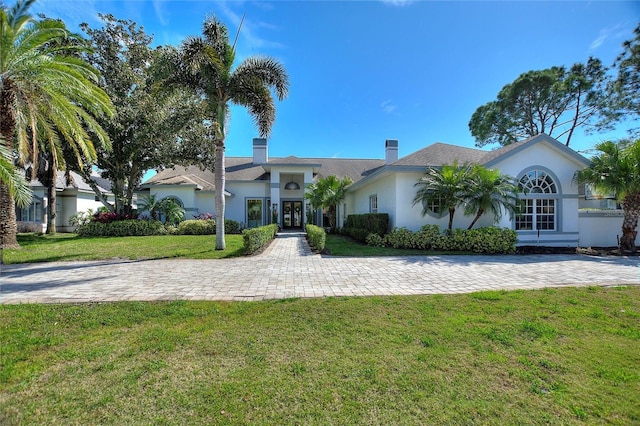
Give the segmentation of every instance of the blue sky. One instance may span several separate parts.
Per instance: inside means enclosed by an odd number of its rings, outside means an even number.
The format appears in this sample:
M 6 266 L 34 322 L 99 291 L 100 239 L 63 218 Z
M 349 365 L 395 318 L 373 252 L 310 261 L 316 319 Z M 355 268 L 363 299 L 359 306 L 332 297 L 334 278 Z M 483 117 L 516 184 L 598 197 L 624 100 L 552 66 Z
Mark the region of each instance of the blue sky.
M 214 14 L 227 24 L 232 35 L 237 29 L 242 15 L 246 13 L 238 44 L 237 61 L 258 53 L 281 60 L 290 75 L 290 97 L 277 105 L 277 118 L 269 142 L 269 156 L 361 158 L 383 158 L 385 139 L 399 139 L 399 156 L 407 155 L 436 141 L 472 147 L 475 141 L 468 130 L 468 121 L 477 107 L 495 99 L 499 90 L 523 72 L 586 61 L 590 55 L 599 58 L 608 66 L 621 51 L 622 42 L 632 38 L 632 31 L 640 20 L 640 2 L 607 1 L 533 2 L 482 1 L 462 2 L 402 1 L 179 1 L 39 0 L 32 11 L 63 19 L 70 29 L 78 31 L 81 21 L 99 28 L 98 13 L 110 13 L 120 19 L 131 19 L 144 27 L 158 45 L 179 45 L 188 35 L 200 35 L 205 16 Z M 249 116 L 240 108 L 233 107 L 227 141 L 227 156 L 251 156 L 251 139 L 258 136 Z M 631 123 L 623 123 L 614 133 L 586 135 L 580 130 L 572 139 L 571 148 L 584 151 L 603 139 L 623 137 Z

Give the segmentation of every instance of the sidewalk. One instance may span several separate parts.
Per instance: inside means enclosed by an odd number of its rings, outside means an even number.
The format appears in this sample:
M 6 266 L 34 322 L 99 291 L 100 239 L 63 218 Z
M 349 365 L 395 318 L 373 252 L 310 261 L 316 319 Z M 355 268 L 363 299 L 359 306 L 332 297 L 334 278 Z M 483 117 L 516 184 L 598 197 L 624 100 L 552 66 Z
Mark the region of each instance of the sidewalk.
M 443 294 L 505 289 L 532 289 L 548 287 L 596 285 L 640 285 L 640 269 L 637 258 L 570 255 L 489 256 L 476 255 L 379 257 L 332 257 L 312 253 L 302 235 L 280 235 L 260 256 L 216 260 L 166 259 L 161 260 L 57 262 L 34 264 L 3 265 L 0 274 L 0 304 L 29 303 L 65 303 L 132 300 L 142 301 L 159 300 L 227 300 L 242 301 L 305 297 Z

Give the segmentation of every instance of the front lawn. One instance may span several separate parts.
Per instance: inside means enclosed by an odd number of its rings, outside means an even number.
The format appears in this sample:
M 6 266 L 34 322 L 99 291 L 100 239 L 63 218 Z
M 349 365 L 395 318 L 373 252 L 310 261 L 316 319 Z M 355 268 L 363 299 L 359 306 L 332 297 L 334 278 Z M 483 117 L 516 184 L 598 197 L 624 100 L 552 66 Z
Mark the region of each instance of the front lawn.
M 232 234 L 226 236 L 226 251 L 215 251 L 215 235 L 176 235 L 154 236 L 118 237 L 79 237 L 74 234 L 61 234 L 51 235 L 19 234 L 17 239 L 22 248 L 3 250 L 3 260 L 5 264 L 19 263 L 82 260 L 125 259 L 155 259 L 181 257 L 199 259 L 216 259 L 244 255 L 242 235 Z
M 616 288 L 591 287 L 410 297 L 334 298 L 232 303 L 214 302 L 131 302 L 69 305 L 0 305 L 0 424 L 84 425 L 89 424 L 254 424 L 258 425 L 435 424 L 638 424 L 640 420 L 640 287 Z

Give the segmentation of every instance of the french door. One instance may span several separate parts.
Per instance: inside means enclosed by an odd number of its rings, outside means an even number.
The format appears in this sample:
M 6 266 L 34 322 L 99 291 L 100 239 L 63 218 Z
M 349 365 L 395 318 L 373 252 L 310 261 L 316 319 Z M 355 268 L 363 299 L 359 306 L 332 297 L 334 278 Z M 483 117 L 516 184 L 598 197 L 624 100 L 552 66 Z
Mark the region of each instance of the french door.
M 282 225 L 283 229 L 300 228 L 302 227 L 302 201 L 283 201 L 282 203 L 283 221 Z

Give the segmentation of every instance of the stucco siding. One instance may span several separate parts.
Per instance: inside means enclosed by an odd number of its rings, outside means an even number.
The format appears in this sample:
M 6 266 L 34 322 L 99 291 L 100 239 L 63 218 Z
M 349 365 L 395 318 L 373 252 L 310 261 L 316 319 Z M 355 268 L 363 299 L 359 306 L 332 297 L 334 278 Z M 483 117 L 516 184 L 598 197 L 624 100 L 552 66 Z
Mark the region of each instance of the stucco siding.
M 580 231 L 579 244 L 580 247 L 614 247 L 618 246 L 618 239 L 621 235 L 621 230 L 623 218 L 623 214 L 622 210 L 584 210 L 579 212 L 579 233 Z

